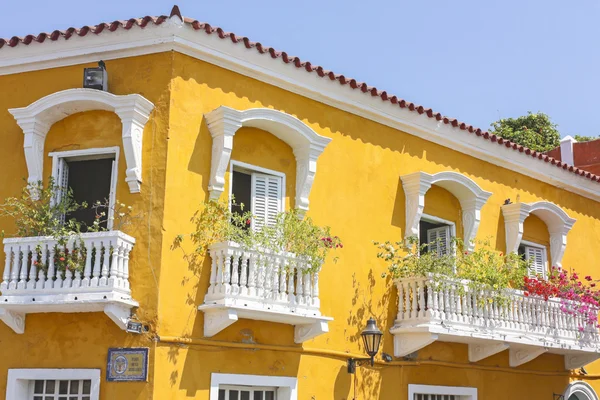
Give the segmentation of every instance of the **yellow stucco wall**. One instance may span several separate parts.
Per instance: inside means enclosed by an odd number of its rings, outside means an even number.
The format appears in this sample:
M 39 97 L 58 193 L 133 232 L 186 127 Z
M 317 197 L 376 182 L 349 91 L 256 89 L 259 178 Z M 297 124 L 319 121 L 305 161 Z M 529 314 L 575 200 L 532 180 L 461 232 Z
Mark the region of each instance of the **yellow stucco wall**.
M 144 219 L 129 231 L 137 240 L 130 267 L 133 297 L 140 302 L 139 318 L 152 327 L 147 336 L 125 335 L 103 313 L 28 315 L 25 335 L 18 335 L 0 323 L 0 394 L 5 388 L 8 368 L 102 368 L 101 399 L 208 399 L 211 372 L 289 376 L 298 376 L 300 399 L 364 399 L 406 399 L 408 383 L 478 387 L 480 399 L 551 399 L 552 392 L 561 393 L 570 379 L 559 355 L 544 355 L 518 368 L 509 368 L 507 351 L 470 365 L 465 344 L 436 343 L 419 351 L 416 361 L 403 361 L 361 369 L 355 377 L 346 373 L 344 354 L 362 355 L 359 333 L 371 315 L 385 333 L 382 351 L 393 353 L 392 336 L 388 333 L 395 320 L 397 296 L 389 280 L 380 278 L 386 267 L 376 259 L 372 240 L 399 240 L 405 232 L 404 193 L 399 176 L 414 172 L 456 171 L 462 173 L 493 194 L 483 208 L 478 239 L 490 238 L 498 251 L 505 251 L 504 224 L 500 208 L 506 198 L 528 202 L 544 200 L 556 203 L 577 221 L 570 233 L 563 266 L 577 268 L 582 274 L 593 274 L 600 260 L 598 252 L 588 252 L 600 238 L 600 211 L 594 201 L 438 145 L 178 53 L 163 54 L 108 61 L 110 91 L 117 94 L 140 93 L 156 105 L 144 132 L 143 182 L 141 194 L 130 194 L 125 183 L 125 159 L 120 157 L 117 198 L 144 212 Z M 318 171 L 310 197 L 310 216 L 317 224 L 328 225 L 345 242 L 337 263 L 327 262 L 320 276 L 321 312 L 333 318 L 329 332 L 299 346 L 293 342 L 293 326 L 242 319 L 210 339 L 203 338 L 203 314 L 195 309 L 202 303 L 209 281 L 209 260 L 198 266 L 187 265 L 180 251 L 170 250 L 174 237 L 191 231 L 190 217 L 206 198 L 211 158 L 211 138 L 203 115 L 222 105 L 241 110 L 267 106 L 296 116 L 318 133 L 333 139 L 318 161 Z M 18 193 L 26 176 L 22 132 L 6 109 L 25 106 L 47 94 L 80 85 L 82 65 L 0 77 L 0 124 L 3 136 L 0 158 L 11 169 L 0 186 L 0 199 Z M 120 121 L 112 113 L 93 111 L 71 116 L 54 125 L 49 133 L 45 151 L 120 145 Z M 267 132 L 246 127 L 235 135 L 232 159 L 286 173 L 286 206 L 294 206 L 296 164 L 290 147 Z M 107 347 L 146 346 L 151 348 L 150 383 L 108 383 L 103 380 Z M 457 223 L 457 235 L 462 236 L 459 202 L 449 192 L 434 186 L 426 196 L 425 212 Z M 549 238 L 542 222 L 531 216 L 526 222 L 525 238 L 544 244 Z M 0 227 L 10 232 L 11 222 L 0 220 Z M 600 373 L 598 365 L 587 366 L 589 374 Z M 44 169 L 49 174 L 51 162 L 46 158 Z
M 117 198 L 135 208 L 142 216 L 137 224 L 126 231 L 137 239 L 130 261 L 130 280 L 134 298 L 141 304 L 136 314 L 144 323 L 154 326 L 157 319 L 158 283 L 160 276 L 161 229 L 163 206 L 167 141 L 170 70 L 172 54 L 164 54 L 106 62 L 109 71 L 111 92 L 117 94 L 140 93 L 156 105 L 144 132 L 143 171 L 143 191 L 139 194 L 131 194 L 125 181 L 126 166 L 121 137 L 121 121 L 115 114 L 104 111 L 91 111 L 70 116 L 54 124 L 48 133 L 44 153 L 44 176 L 50 176 L 52 164 L 48 152 L 55 151 L 116 146 L 120 147 L 117 188 Z M 152 385 L 145 383 L 109 383 L 104 380 L 108 347 L 147 347 L 151 348 L 150 363 L 150 377 L 153 373 L 155 343 L 150 335 L 135 336 L 121 331 L 103 312 L 95 313 L 56 313 L 27 315 L 24 335 L 17 335 L 4 324 L 0 322 L 0 394 L 5 394 L 8 368 L 94 368 L 102 370 L 101 399 L 148 399 L 153 397 Z M 0 159 L 5 171 L 0 188 L 0 199 L 19 195 L 28 174 L 23 151 L 23 133 L 7 109 L 26 106 L 46 95 L 62 90 L 81 87 L 83 65 L 0 77 L 0 121 L 2 140 Z M 15 231 L 10 219 L 0 218 L 0 228 L 9 236 Z

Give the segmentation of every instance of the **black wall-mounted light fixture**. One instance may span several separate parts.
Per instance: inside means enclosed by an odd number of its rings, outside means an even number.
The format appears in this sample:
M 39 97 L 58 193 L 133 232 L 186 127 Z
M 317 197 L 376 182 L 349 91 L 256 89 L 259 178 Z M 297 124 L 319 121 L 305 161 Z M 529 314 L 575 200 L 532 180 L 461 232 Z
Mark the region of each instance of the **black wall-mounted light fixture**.
M 98 62 L 98 67 L 88 68 L 84 68 L 84 75 L 83 86 L 84 88 L 95 89 L 104 91 L 108 91 L 108 81 L 106 68 L 105 64 L 102 60 Z
M 366 353 L 369 355 L 369 358 L 349 358 L 347 364 L 348 373 L 352 374 L 356 372 L 356 367 L 367 364 L 374 365 L 374 357 L 378 352 L 383 334 L 376 325 L 375 319 L 371 317 L 367 322 L 367 326 L 361 333 Z M 387 362 L 391 361 L 391 356 L 384 354 L 384 358 Z

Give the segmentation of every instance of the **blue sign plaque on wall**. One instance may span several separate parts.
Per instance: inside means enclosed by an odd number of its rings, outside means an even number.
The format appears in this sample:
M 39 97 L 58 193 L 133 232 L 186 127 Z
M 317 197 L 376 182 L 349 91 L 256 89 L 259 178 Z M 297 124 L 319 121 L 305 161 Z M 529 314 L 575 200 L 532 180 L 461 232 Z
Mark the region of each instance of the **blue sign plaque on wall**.
M 106 377 L 107 381 L 115 382 L 122 381 L 147 381 L 148 369 L 148 358 L 149 348 L 109 348 L 108 355 Z

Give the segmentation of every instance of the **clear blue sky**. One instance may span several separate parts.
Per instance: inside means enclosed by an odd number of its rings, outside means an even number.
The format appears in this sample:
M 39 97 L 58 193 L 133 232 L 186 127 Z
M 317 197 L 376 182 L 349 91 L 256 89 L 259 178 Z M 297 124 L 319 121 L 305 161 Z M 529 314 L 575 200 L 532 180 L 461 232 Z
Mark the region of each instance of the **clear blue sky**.
M 216 25 L 332 70 L 371 84 L 406 99 L 485 129 L 499 117 L 516 117 L 530 110 L 546 112 L 557 123 L 562 134 L 598 135 L 600 80 L 600 2 L 593 0 L 562 1 L 552 0 L 394 0 L 369 1 L 285 0 L 177 0 L 183 15 Z M 168 14 L 175 0 L 108 0 L 96 1 L 66 0 L 22 1 L 0 0 L 0 37 L 8 37 L 141 16 Z

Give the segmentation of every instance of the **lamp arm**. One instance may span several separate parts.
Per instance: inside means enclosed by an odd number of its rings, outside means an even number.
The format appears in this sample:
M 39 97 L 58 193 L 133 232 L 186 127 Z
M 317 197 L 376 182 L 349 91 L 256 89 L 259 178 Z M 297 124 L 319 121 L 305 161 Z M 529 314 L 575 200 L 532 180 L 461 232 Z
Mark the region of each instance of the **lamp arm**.
M 356 372 L 356 367 L 359 366 L 367 365 L 374 366 L 374 357 L 371 357 L 367 358 L 349 358 L 347 362 L 347 367 L 348 373 L 352 374 Z

